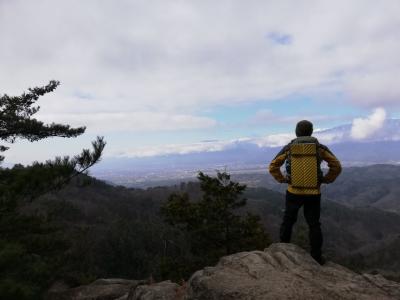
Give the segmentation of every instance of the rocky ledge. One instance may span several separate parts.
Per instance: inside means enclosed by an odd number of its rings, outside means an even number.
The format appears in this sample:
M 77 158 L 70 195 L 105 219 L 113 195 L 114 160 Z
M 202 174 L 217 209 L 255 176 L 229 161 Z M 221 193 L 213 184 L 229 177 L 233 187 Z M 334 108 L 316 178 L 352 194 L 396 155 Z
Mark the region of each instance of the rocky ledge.
M 192 275 L 188 286 L 187 299 L 205 300 L 216 299 L 250 299 L 254 300 L 281 299 L 387 299 L 400 299 L 400 284 L 387 280 L 379 275 L 360 275 L 340 265 L 328 261 L 323 267 L 316 262 L 302 249 L 294 244 L 273 244 L 264 251 L 243 252 L 223 257 L 215 267 L 208 267 Z
M 85 299 L 102 300 L 121 299 L 132 300 L 178 300 L 247 300 L 310 299 L 366 299 L 400 299 L 400 283 L 387 280 L 380 275 L 358 274 L 340 265 L 328 261 L 323 267 L 316 262 L 302 249 L 292 244 L 277 243 L 262 251 L 241 252 L 221 258 L 218 264 L 213 267 L 207 267 L 193 274 L 186 286 L 180 286 L 169 281 L 151 284 L 137 281 L 124 281 L 123 288 L 117 286 L 123 284 L 117 280 L 111 283 L 106 281 L 107 285 L 114 285 L 115 289 L 102 287 L 101 297 L 95 297 L 95 283 L 89 286 L 72 289 L 75 293 L 67 290 L 62 294 L 71 296 L 56 299 L 70 299 L 81 300 Z M 80 289 L 92 293 L 80 296 L 76 293 Z M 111 291 L 109 296 L 103 294 L 107 290 Z M 121 291 L 116 298 L 116 290 Z

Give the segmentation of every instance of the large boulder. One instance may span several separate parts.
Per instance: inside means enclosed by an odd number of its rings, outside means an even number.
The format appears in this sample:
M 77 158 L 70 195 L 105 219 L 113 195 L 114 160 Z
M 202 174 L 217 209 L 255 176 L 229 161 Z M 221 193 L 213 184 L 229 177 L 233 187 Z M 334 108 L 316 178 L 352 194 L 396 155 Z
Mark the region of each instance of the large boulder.
M 292 244 L 277 243 L 272 245 L 264 251 L 242 252 L 221 258 L 218 264 L 214 267 L 208 267 L 193 274 L 189 281 L 187 299 L 194 300 L 234 300 L 303 299 L 355 299 L 359 300 L 366 299 L 376 300 L 395 299 L 400 299 L 400 284 L 386 279 L 379 275 L 358 274 L 340 265 L 330 262 L 321 266 L 316 262 L 302 249 Z
M 134 289 L 131 290 L 131 292 L 127 298 L 127 300 L 180 300 L 184 298 L 185 292 L 179 285 L 170 281 L 164 281 L 162 282 L 156 283 L 148 285 L 142 285 L 138 286 Z

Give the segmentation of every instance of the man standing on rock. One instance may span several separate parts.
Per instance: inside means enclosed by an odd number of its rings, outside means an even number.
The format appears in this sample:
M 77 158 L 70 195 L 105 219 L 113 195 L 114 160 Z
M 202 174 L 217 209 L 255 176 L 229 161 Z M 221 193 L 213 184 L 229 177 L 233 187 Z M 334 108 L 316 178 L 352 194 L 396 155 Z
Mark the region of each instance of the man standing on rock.
M 297 219 L 299 209 L 304 205 L 304 215 L 309 228 L 309 237 L 311 249 L 311 255 L 320 265 L 324 264 L 325 260 L 322 255 L 321 249 L 323 240 L 320 221 L 320 206 L 321 198 L 320 187 L 322 183 L 327 184 L 332 183 L 341 172 L 341 164 L 332 152 L 325 146 L 319 143 L 317 139 L 311 136 L 313 132 L 313 125 L 310 121 L 305 120 L 298 122 L 296 128 L 296 134 L 297 138 L 293 140 L 280 151 L 270 164 L 269 171 L 276 180 L 281 183 L 288 183 L 288 188 L 286 194 L 286 205 L 283 220 L 280 229 L 280 242 L 289 243 L 291 239 L 292 229 Z M 322 161 L 326 161 L 329 168 L 328 172 L 324 175 L 320 166 Z M 280 168 L 286 161 L 286 176 L 283 175 Z

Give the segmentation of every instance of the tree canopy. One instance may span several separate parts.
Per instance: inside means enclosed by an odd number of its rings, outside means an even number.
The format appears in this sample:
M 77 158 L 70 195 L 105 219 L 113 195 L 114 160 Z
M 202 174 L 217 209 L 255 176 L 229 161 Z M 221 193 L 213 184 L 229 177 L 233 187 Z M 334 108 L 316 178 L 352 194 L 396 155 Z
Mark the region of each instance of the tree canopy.
M 46 124 L 32 117 L 35 114 L 40 110 L 40 106 L 34 106 L 35 102 L 42 96 L 55 90 L 59 86 L 60 82 L 52 80 L 45 86 L 41 87 L 29 88 L 28 93 L 24 93 L 19 96 L 10 96 L 6 94 L 0 97 L 0 139 L 12 143 L 18 138 L 26 139 L 30 141 L 38 141 L 38 140 L 54 136 L 63 137 L 75 137 L 85 132 L 85 127 L 72 128 L 68 125 L 58 124 L 54 123 L 50 124 Z M 9 147 L 2 146 L 0 151 L 5 151 Z
M 60 188 L 70 181 L 73 177 L 86 172 L 92 166 L 99 161 L 106 143 L 103 137 L 98 137 L 92 144 L 92 149 L 83 149 L 81 153 L 72 157 L 67 156 L 50 159 L 44 162 L 35 162 L 31 165 L 25 166 L 18 164 L 11 168 L 0 168 L 0 294 L 2 299 L 41 299 L 44 291 L 62 266 L 62 261 L 68 245 L 63 234 L 58 228 L 39 216 L 24 212 L 24 204 L 46 193 Z M 46 124 L 33 117 L 41 109 L 36 103 L 40 97 L 55 90 L 60 83 L 52 80 L 46 86 L 31 88 L 20 96 L 10 96 L 6 94 L 0 96 L 0 140 L 13 145 L 17 140 L 23 139 L 33 142 L 52 137 L 72 138 L 84 134 L 86 127 L 73 128 L 69 125 L 54 123 Z M 9 150 L 8 146 L 0 145 L 0 153 Z M 4 156 L 0 156 L 0 163 L 4 160 Z
M 161 211 L 166 222 L 175 227 L 180 229 L 186 234 L 190 244 L 190 251 L 193 255 L 192 260 L 183 263 L 192 265 L 193 271 L 200 267 L 215 264 L 219 257 L 241 251 L 263 249 L 271 242 L 258 216 L 239 210 L 246 205 L 246 199 L 242 196 L 246 186 L 236 182 L 232 181 L 229 174 L 225 172 L 218 172 L 216 177 L 212 177 L 199 171 L 198 177 L 202 193 L 202 197 L 196 201 L 190 199 L 187 193 L 173 193 L 163 207 Z
M 60 187 L 69 181 L 69 179 L 77 175 L 85 172 L 92 166 L 100 160 L 102 152 L 106 144 L 103 137 L 98 137 L 92 144 L 92 150 L 84 149 L 80 154 L 73 157 L 56 157 L 55 159 L 44 162 L 35 162 L 30 166 L 22 168 L 18 165 L 11 169 L 1 169 L 0 178 L 0 209 L 3 208 L 3 204 L 11 200 L 15 200 L 15 197 L 27 196 L 31 199 L 46 192 Z M 76 137 L 84 133 L 86 128 L 82 127 L 73 128 L 69 125 L 54 123 L 46 124 L 33 117 L 40 110 L 40 106 L 36 105 L 37 100 L 42 96 L 53 91 L 59 86 L 60 82 L 52 80 L 46 86 L 40 87 L 29 88 L 27 93 L 17 96 L 10 96 L 6 94 L 0 97 L 0 139 L 8 143 L 14 143 L 19 139 L 24 139 L 33 142 L 52 137 L 58 137 L 69 138 Z M 10 148 L 0 144 L 0 153 L 5 151 Z M 4 160 L 4 156 L 0 156 L 0 162 Z

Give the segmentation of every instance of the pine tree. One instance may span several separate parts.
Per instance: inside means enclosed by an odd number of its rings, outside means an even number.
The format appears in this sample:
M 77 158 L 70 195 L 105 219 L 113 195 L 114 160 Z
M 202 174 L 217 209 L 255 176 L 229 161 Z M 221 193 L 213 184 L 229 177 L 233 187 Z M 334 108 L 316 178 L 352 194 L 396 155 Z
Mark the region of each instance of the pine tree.
M 264 249 L 270 242 L 269 238 L 260 222 L 259 216 L 249 214 L 239 213 L 238 210 L 245 207 L 247 200 L 242 196 L 246 186 L 236 182 L 232 181 L 229 174 L 225 172 L 218 172 L 216 177 L 212 177 L 200 172 L 198 176 L 202 193 L 202 197 L 197 201 L 191 201 L 187 193 L 180 194 L 176 193 L 171 195 L 166 203 L 162 208 L 161 212 L 166 222 L 173 226 L 182 230 L 187 236 L 190 243 L 191 251 L 194 257 L 194 261 L 183 263 L 192 265 L 193 271 L 200 267 L 215 264 L 221 256 L 230 254 L 241 251 L 245 251 L 259 249 Z
M 7 208 L 12 208 L 17 198 L 32 199 L 46 192 L 60 187 L 69 181 L 72 177 L 85 172 L 92 166 L 100 160 L 105 144 L 103 137 L 98 137 L 92 144 L 93 150 L 84 149 L 81 154 L 71 158 L 67 156 L 62 158 L 57 156 L 54 160 L 48 160 L 43 163 L 35 162 L 31 166 L 23 167 L 17 165 L 11 169 L 0 169 L 0 210 Z M 46 124 L 32 117 L 39 111 L 40 107 L 35 104 L 39 97 L 54 91 L 60 83 L 57 81 L 51 81 L 45 87 L 37 87 L 28 89 L 29 93 L 24 93 L 20 96 L 9 96 L 6 94 L 0 97 L 0 140 L 10 143 L 14 143 L 19 139 L 24 139 L 33 142 L 52 137 L 57 137 L 70 138 L 79 136 L 85 132 L 85 127 L 72 128 L 68 125 L 54 123 Z M 10 148 L 0 144 L 0 151 L 3 152 Z M 0 161 L 4 161 L 4 156 L 0 156 Z
M 0 168 L 0 291 L 1 299 L 42 299 L 43 292 L 57 275 L 57 271 L 62 265 L 63 252 L 69 247 L 55 226 L 37 216 L 20 213 L 27 201 L 32 201 L 45 193 L 59 189 L 79 174 L 86 173 L 88 169 L 100 160 L 102 152 L 106 144 L 103 137 L 98 137 L 92 144 L 93 150 L 84 149 L 81 154 L 71 157 L 57 157 L 42 163 L 36 162 L 29 166 L 23 166 L 18 164 L 11 168 Z M 41 108 L 35 105 L 36 101 L 42 96 L 55 90 L 60 83 L 56 81 L 51 81 L 46 86 L 31 88 L 20 96 L 10 96 L 6 94 L 0 97 L 0 140 L 13 144 L 19 139 L 23 139 L 33 142 L 52 137 L 72 138 L 85 133 L 85 127 L 72 128 L 68 125 L 53 123 L 47 125 L 33 117 Z M 0 144 L 0 153 L 9 149 L 5 146 Z M 4 160 L 4 156 L 0 156 L 0 162 Z

